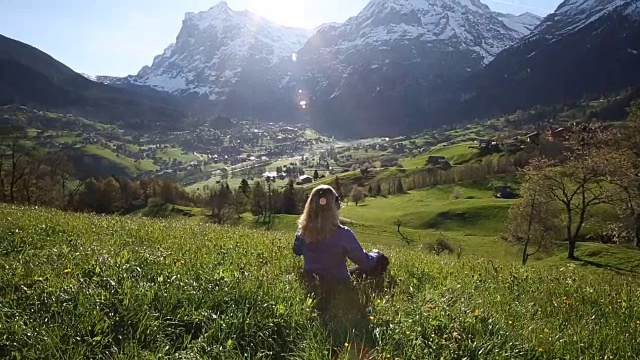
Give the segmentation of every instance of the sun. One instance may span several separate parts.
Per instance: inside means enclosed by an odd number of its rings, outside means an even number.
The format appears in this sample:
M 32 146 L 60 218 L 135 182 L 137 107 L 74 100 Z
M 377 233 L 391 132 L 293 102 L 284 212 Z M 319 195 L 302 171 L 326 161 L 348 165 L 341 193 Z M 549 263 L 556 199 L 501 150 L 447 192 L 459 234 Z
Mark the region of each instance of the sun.
M 305 6 L 305 2 L 300 0 L 253 0 L 248 2 L 247 8 L 251 11 L 281 25 L 292 27 L 305 27 L 306 17 Z

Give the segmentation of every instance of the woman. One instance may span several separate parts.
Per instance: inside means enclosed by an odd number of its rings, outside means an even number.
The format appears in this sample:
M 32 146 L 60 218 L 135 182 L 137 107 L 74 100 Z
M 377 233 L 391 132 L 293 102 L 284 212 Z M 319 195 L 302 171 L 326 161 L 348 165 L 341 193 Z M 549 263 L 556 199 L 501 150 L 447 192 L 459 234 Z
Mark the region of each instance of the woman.
M 380 251 L 375 251 L 368 253 L 364 251 L 351 229 L 339 223 L 340 198 L 332 187 L 325 185 L 320 185 L 313 190 L 307 202 L 303 213 L 298 222 L 299 227 L 295 237 L 293 252 L 298 256 L 304 256 L 304 270 L 305 280 L 315 278 L 322 282 L 328 281 L 332 283 L 338 283 L 349 284 L 350 274 L 346 260 L 350 259 L 358 268 L 361 273 L 376 268 L 378 258 L 384 255 Z
M 295 237 L 293 252 L 304 259 L 303 279 L 308 295 L 316 298 L 315 307 L 324 323 L 333 329 L 349 329 L 362 334 L 370 327 L 365 304 L 354 287 L 350 283 L 350 272 L 347 266 L 347 258 L 354 262 L 360 272 L 378 268 L 378 259 L 386 259 L 380 251 L 365 252 L 352 231 L 339 223 L 340 198 L 331 186 L 320 185 L 312 191 L 298 223 L 299 227 Z

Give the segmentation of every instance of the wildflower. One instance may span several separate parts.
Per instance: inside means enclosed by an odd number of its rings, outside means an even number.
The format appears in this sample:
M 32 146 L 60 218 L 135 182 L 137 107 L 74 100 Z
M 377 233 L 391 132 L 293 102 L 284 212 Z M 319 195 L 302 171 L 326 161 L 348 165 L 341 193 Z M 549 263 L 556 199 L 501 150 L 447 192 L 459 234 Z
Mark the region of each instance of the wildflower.
M 538 353 L 542 353 L 545 351 L 541 348 L 538 348 L 537 351 Z
M 374 321 L 375 317 L 374 319 L 374 316 L 369 316 L 369 320 Z
M 72 270 L 70 269 L 66 269 L 62 272 L 65 274 L 68 274 L 72 272 Z
M 476 309 L 474 313 L 474 317 L 475 315 L 476 317 L 480 315 L 480 311 Z

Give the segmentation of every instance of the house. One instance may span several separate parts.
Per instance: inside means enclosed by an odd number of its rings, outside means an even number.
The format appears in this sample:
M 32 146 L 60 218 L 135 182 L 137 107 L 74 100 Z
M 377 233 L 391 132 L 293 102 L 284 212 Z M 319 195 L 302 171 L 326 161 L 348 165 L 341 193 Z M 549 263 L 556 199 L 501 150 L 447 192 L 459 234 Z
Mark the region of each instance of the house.
M 503 143 L 503 149 L 506 151 L 518 151 L 522 149 L 522 146 L 519 141 L 512 139 L 508 139 L 510 140 L 504 140 Z
M 494 195 L 496 198 L 507 199 L 514 199 L 516 196 L 515 192 L 512 187 L 508 186 L 496 186 L 494 189 Z
M 550 127 L 546 130 L 547 137 L 549 140 L 554 141 L 564 141 L 566 138 L 567 132 L 566 128 L 562 127 L 557 129 L 552 129 L 554 128 Z
M 540 144 L 541 134 L 541 133 L 536 131 L 527 135 L 526 134 L 527 140 L 528 142 L 533 144 L 538 145 Z
M 310 184 L 313 183 L 313 177 L 312 177 L 308 175 L 304 175 L 299 177 L 298 184 L 302 185 L 306 184 Z
M 487 139 L 479 139 L 475 141 L 478 143 L 478 147 L 481 148 L 487 148 L 491 147 L 493 140 Z
M 448 160 L 444 159 L 445 160 L 441 160 L 437 166 L 440 169 L 445 171 L 451 169 L 452 167 L 451 163 Z
M 443 161 L 447 161 L 445 156 L 429 156 L 427 160 L 427 164 L 429 165 L 438 166 Z

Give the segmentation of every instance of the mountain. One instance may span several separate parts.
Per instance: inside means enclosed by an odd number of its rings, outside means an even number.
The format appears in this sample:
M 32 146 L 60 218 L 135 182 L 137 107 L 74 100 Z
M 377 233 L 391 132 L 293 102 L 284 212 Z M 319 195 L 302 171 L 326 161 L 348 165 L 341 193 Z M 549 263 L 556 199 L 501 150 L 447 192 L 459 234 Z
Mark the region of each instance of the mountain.
M 640 87 L 640 3 L 636 0 L 566 0 L 560 4 L 555 12 L 547 16 L 536 29 L 513 46 L 499 54 L 486 68 L 460 83 L 453 99 L 442 108 L 454 107 L 459 110 L 455 115 L 462 119 L 498 115 L 538 105 L 553 105 L 580 100 L 586 97 L 597 97 L 617 92 L 627 87 Z M 435 111 L 434 117 L 441 116 Z
M 495 12 L 494 13 L 497 17 L 510 28 L 514 30 L 518 37 L 523 37 L 530 34 L 534 29 L 537 26 L 542 22 L 543 18 L 537 15 L 527 12 L 520 15 L 517 15 Z
M 0 35 L 0 106 L 15 104 L 38 107 L 55 111 L 72 113 L 107 123 L 118 124 L 131 128 L 142 129 L 164 125 L 172 127 L 178 124 L 181 119 L 188 116 L 181 99 L 159 92 L 138 92 L 117 88 L 93 81 L 82 75 L 77 73 L 47 54 L 31 46 L 4 36 Z
M 272 106 L 274 102 L 283 103 L 290 100 L 278 99 L 274 92 L 290 79 L 293 61 L 292 55 L 302 47 L 311 34 L 309 30 L 292 28 L 280 26 L 247 11 L 233 11 L 226 2 L 221 2 L 208 10 L 197 13 L 187 13 L 175 42 L 165 49 L 164 53 L 155 57 L 151 66 L 146 66 L 136 75 L 124 79 L 132 84 L 145 85 L 160 90 L 194 99 L 204 98 L 219 101 L 216 110 L 232 116 L 241 116 L 250 113 L 267 117 L 272 113 L 277 114 L 283 112 Z
M 446 97 L 449 84 L 456 83 L 490 63 L 497 54 L 517 42 L 526 30 L 526 24 L 533 25 L 533 16 L 511 17 L 499 16 L 478 0 L 372 0 L 358 15 L 337 26 L 328 26 L 318 31 L 298 53 L 295 76 L 288 93 L 301 92 L 309 104 L 307 117 L 312 124 L 323 131 L 340 136 L 394 135 L 425 123 L 424 114 L 430 103 Z

